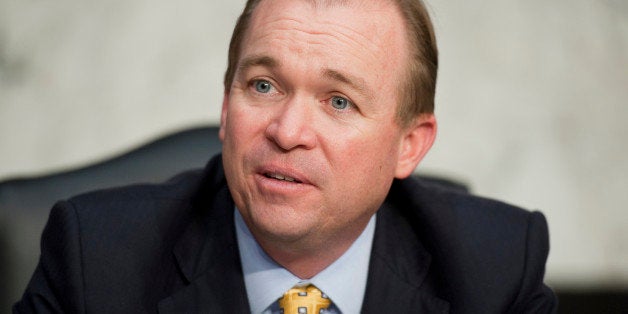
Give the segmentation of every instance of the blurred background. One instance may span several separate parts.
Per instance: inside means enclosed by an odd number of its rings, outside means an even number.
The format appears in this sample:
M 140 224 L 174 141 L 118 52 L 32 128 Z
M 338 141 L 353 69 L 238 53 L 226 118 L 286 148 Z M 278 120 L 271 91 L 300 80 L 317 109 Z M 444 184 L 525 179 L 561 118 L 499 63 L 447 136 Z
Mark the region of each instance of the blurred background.
M 551 249 L 545 280 L 572 302 L 626 302 L 628 284 L 628 122 L 628 0 L 511 0 L 480 0 L 458 1 L 432 0 L 428 2 L 435 26 L 441 55 L 436 107 L 440 127 L 437 142 L 425 161 L 418 167 L 420 172 L 445 176 L 466 182 L 474 193 L 544 212 L 550 225 Z M 222 94 L 222 76 L 226 67 L 228 40 L 244 0 L 214 1 L 81 0 L 37 1 L 0 0 L 0 181 L 43 175 L 84 166 L 119 155 L 168 133 L 218 123 Z M 38 239 L 42 230 L 36 228 L 29 235 Z M 14 297 L 22 292 L 5 291 Z

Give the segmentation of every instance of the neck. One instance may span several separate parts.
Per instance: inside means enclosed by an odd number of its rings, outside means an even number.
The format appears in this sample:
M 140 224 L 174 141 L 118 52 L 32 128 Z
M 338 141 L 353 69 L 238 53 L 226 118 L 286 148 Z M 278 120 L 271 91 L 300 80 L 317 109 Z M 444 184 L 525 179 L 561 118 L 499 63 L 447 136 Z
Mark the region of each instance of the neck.
M 276 238 L 269 239 L 266 237 L 252 233 L 261 247 L 273 260 L 296 276 L 302 279 L 310 279 L 319 273 L 333 263 L 345 253 L 363 232 L 371 217 L 364 222 L 354 224 L 355 228 L 351 228 L 351 232 L 347 232 L 322 239 L 302 239 L 287 241 L 282 241 Z
M 301 248 L 297 249 L 264 245 L 260 244 L 265 252 L 276 262 L 296 276 L 302 279 L 309 279 L 313 277 L 329 266 L 347 251 L 351 244 L 345 245 L 341 247 L 337 246 L 332 249 L 327 248 L 324 250 L 305 250 Z

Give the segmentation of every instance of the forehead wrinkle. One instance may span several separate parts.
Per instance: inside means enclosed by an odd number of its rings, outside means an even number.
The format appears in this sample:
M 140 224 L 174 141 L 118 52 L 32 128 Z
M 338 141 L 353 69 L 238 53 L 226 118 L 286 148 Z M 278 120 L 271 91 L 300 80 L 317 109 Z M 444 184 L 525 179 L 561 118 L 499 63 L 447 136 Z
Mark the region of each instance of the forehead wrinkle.
M 360 29 L 362 30 L 357 30 L 350 26 L 336 23 L 329 21 L 323 21 L 325 22 L 320 22 L 322 25 L 329 26 L 329 28 L 338 28 L 333 34 L 329 33 L 328 35 L 338 40 L 349 44 L 352 43 L 368 50 L 370 54 L 375 54 L 375 51 L 382 47 L 381 41 L 385 36 L 381 33 L 380 28 L 375 25 L 368 25 L 370 26 L 368 30 Z M 370 36 L 368 36 L 363 32 L 368 31 Z M 374 34 L 377 32 L 379 36 Z M 317 33 L 313 32 L 311 33 L 315 34 Z
M 358 29 L 332 21 L 318 18 L 306 21 L 289 15 L 284 15 L 280 13 L 278 16 L 265 16 L 264 18 L 258 19 L 251 25 L 252 29 L 262 26 L 266 30 L 251 40 L 263 40 L 268 37 L 292 41 L 294 37 L 301 39 L 306 38 L 303 36 L 312 36 L 309 40 L 311 44 L 325 43 L 331 40 L 341 42 L 349 47 L 353 47 L 368 52 L 372 58 L 378 58 L 378 51 L 382 46 L 381 40 L 386 37 L 390 37 L 390 34 L 383 34 L 381 25 L 370 24 L 368 30 Z M 367 9 L 374 15 L 380 15 L 380 12 L 385 11 L 381 7 Z M 379 36 L 369 36 L 363 31 L 367 31 L 370 34 L 379 33 Z M 342 7 L 348 7 L 346 3 L 335 3 Z M 305 1 L 312 4 L 320 1 Z M 277 38 L 277 32 L 286 32 L 278 36 Z M 324 12 L 313 13 L 318 16 Z
M 310 29 L 306 29 L 300 21 L 293 19 L 284 19 L 283 22 L 289 22 L 286 24 L 280 24 L 280 21 L 273 22 L 279 24 L 272 32 L 262 34 L 253 40 L 258 41 L 277 41 L 291 43 L 285 46 L 290 48 L 294 51 L 305 52 L 316 46 L 326 47 L 332 42 L 344 43 L 335 47 L 345 47 L 345 53 L 352 56 L 356 60 L 360 60 L 364 63 L 368 64 L 372 64 L 372 60 L 380 60 L 384 57 L 379 49 L 381 45 L 379 45 L 358 32 L 347 27 L 343 27 L 351 32 L 346 33 L 336 32 L 332 34 L 327 31 L 320 31 L 315 28 Z M 364 80 L 345 72 L 336 69 L 332 69 L 326 73 L 323 69 L 321 73 L 328 78 L 344 83 L 350 83 L 357 90 L 369 98 L 373 98 L 373 94 L 368 92 L 367 85 Z M 300 49 L 298 45 L 293 45 L 295 38 L 300 39 L 305 39 L 308 43 Z M 279 67 L 279 61 L 272 59 L 275 63 L 261 64 L 271 67 Z M 356 36 L 364 40 L 356 40 Z M 382 69 L 379 71 L 387 71 L 387 69 Z M 330 23 L 334 26 L 338 25 Z

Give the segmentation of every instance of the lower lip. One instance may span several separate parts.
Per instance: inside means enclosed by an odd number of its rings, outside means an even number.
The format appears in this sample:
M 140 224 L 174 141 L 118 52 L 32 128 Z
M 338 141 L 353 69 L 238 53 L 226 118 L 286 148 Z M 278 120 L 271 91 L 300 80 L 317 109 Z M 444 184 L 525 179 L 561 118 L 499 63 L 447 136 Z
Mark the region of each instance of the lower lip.
M 293 182 L 266 177 L 265 175 L 259 174 L 255 174 L 255 180 L 259 190 L 264 193 L 277 194 L 289 194 L 302 193 L 313 187 L 313 186 L 309 184 Z

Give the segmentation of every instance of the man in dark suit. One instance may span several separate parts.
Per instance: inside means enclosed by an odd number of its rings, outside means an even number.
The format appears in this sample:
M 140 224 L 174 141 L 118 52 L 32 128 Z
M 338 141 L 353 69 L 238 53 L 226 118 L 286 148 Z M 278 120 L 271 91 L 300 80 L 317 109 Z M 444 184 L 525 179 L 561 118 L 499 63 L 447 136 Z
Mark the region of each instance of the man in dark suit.
M 433 30 L 425 9 L 419 1 L 325 1 L 264 0 L 248 2 L 235 28 L 230 48 L 221 119 L 223 154 L 212 159 L 204 171 L 187 172 L 161 185 L 135 186 L 89 193 L 55 205 L 43 235 L 41 260 L 22 300 L 15 305 L 14 312 L 50 312 L 277 313 L 543 313 L 555 311 L 556 297 L 543 283 L 544 267 L 548 251 L 547 227 L 543 216 L 501 203 L 439 188 L 408 178 L 433 143 L 437 124 L 433 114 L 437 59 Z

